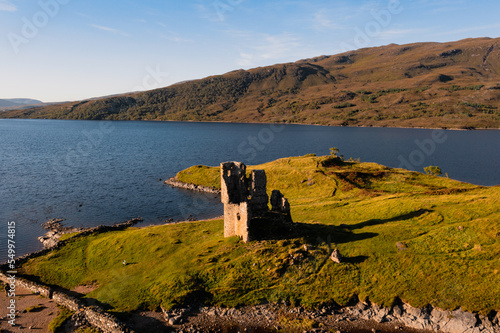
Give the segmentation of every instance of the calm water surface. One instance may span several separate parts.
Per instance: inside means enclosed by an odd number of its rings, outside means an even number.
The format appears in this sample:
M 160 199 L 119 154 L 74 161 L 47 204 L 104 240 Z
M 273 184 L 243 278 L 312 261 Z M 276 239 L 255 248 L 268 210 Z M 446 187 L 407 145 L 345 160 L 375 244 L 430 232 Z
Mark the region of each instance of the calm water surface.
M 222 206 L 217 197 L 167 187 L 160 181 L 173 176 L 180 170 L 196 164 L 217 165 L 221 162 L 231 160 L 243 161 L 247 164 L 257 164 L 284 157 L 308 154 L 327 155 L 330 147 L 338 147 L 346 158 L 353 157 L 394 167 L 403 167 L 422 172 L 424 166 L 437 165 L 452 178 L 482 185 L 500 185 L 500 131 L 441 131 L 417 129 L 370 128 L 347 128 L 289 125 L 159 122 L 119 122 L 40 120 L 0 120 L 0 222 L 1 262 L 6 259 L 7 221 L 16 221 L 17 227 L 18 255 L 42 248 L 36 238 L 44 233 L 40 224 L 52 218 L 65 218 L 68 225 L 86 227 L 121 222 L 137 216 L 143 217 L 146 224 L 157 224 L 169 219 L 180 220 L 191 217 L 206 218 L 222 215 Z

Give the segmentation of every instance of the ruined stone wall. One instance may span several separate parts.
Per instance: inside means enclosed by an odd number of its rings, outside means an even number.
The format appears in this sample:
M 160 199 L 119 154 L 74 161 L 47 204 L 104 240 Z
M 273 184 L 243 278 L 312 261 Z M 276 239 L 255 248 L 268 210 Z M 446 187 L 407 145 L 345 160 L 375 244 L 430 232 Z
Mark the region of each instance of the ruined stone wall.
M 249 178 L 246 177 L 246 166 L 240 162 L 228 162 L 220 164 L 221 184 L 221 200 L 224 205 L 224 237 L 240 236 L 245 243 L 255 239 L 255 231 L 259 228 L 259 224 L 255 222 L 255 218 L 264 217 L 269 211 L 269 197 L 267 193 L 267 178 L 264 170 L 253 170 Z M 271 199 L 273 210 L 279 218 L 280 222 L 291 222 L 290 207 L 285 197 L 278 191 L 273 191 L 273 195 Z
M 268 211 L 268 206 L 269 198 L 267 194 L 267 178 L 264 170 L 253 170 L 251 174 L 250 181 L 250 199 L 251 209 L 254 215 L 258 216 Z
M 128 328 L 115 317 L 107 313 L 102 309 L 96 306 L 88 307 L 81 301 L 61 291 L 54 291 L 51 287 L 20 277 L 16 275 L 16 285 L 29 290 L 33 293 L 38 294 L 53 300 L 58 304 L 76 312 L 82 311 L 88 323 L 106 333 L 134 333 Z M 63 246 L 73 239 L 87 236 L 91 234 L 97 234 L 111 231 L 122 230 L 132 226 L 143 220 L 139 218 L 133 219 L 123 223 L 111 226 L 99 226 L 88 229 L 66 240 L 59 242 L 53 247 L 25 255 L 16 260 L 16 265 L 19 266 L 30 259 L 44 255 Z M 9 283 L 8 276 L 0 271 L 0 282 Z M 7 271 L 10 269 L 6 263 L 0 266 L 1 271 Z
M 231 204 L 224 204 L 224 237 L 241 236 L 246 236 L 248 229 L 249 222 L 251 218 L 251 213 L 249 209 L 248 203 L 242 202 L 243 203 Z
M 221 164 L 221 199 L 222 203 L 227 204 L 238 204 L 247 201 L 248 193 L 248 182 L 246 176 L 246 168 L 245 164 L 238 162 L 227 162 Z
M 281 214 L 282 218 L 286 221 L 290 221 L 291 223 L 291 215 L 290 206 L 288 202 L 288 201 L 279 190 L 273 190 L 271 196 L 271 201 L 270 199 L 272 210 L 273 212 L 277 212 Z
M 224 237 L 239 236 L 248 240 L 248 228 L 251 215 L 248 204 L 248 193 L 246 173 L 246 167 L 243 163 L 233 162 L 221 163 L 220 169 L 221 175 L 221 201 L 224 205 Z
M 63 306 L 72 311 L 77 312 L 83 312 L 84 316 L 88 323 L 106 333 L 134 333 L 134 331 L 128 328 L 114 316 L 105 312 L 102 308 L 95 306 L 87 307 L 82 301 L 63 292 L 59 291 L 54 291 L 49 287 L 39 283 L 35 282 L 16 276 L 16 285 L 28 289 L 33 293 L 42 295 L 47 298 L 52 299 L 59 305 Z M 8 276 L 0 272 L 0 281 L 6 283 L 10 283 Z
M 251 232 L 250 227 L 250 222 L 252 218 L 252 212 L 248 202 L 241 202 L 238 207 L 239 208 L 235 219 L 235 234 L 241 237 L 244 242 L 247 242 L 252 240 Z

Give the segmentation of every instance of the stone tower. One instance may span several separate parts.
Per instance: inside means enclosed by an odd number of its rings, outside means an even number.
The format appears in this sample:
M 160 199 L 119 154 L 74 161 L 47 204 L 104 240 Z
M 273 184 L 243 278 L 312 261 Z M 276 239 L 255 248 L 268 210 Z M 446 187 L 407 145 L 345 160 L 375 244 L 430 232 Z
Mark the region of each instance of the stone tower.
M 224 237 L 229 237 L 237 235 L 243 238 L 245 242 L 249 241 L 248 236 L 249 223 L 251 218 L 251 211 L 248 202 L 248 191 L 246 173 L 246 167 L 243 163 L 235 162 L 227 162 L 221 164 L 221 200 L 224 205 Z
M 250 177 L 249 192 L 250 197 L 249 200 L 252 212 L 256 215 L 261 215 L 268 211 L 268 206 L 269 198 L 267 194 L 267 180 L 266 175 L 264 170 L 253 170 Z
M 245 243 L 255 239 L 254 235 L 260 225 L 256 222 L 257 218 L 264 217 L 270 211 L 268 206 L 269 200 L 267 193 L 267 178 L 264 170 L 253 170 L 249 178 L 246 177 L 246 166 L 240 162 L 226 162 L 220 164 L 221 182 L 221 200 L 224 205 L 224 237 L 240 236 Z M 291 222 L 290 211 L 290 207 L 287 201 L 280 192 L 275 190 L 273 191 L 271 201 L 274 213 L 278 213 L 280 222 Z

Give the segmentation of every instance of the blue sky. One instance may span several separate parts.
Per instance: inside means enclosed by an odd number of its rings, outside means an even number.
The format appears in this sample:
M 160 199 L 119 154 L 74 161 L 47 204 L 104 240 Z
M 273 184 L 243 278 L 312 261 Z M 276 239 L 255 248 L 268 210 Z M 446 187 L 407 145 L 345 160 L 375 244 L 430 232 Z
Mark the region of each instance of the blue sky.
M 293 61 L 325 54 L 329 55 L 363 47 L 429 41 L 445 42 L 474 37 L 500 37 L 500 2 L 496 0 L 475 1 L 463 0 L 380 0 L 323 1 L 282 0 L 276 1 L 246 0 L 138 0 L 0 0 L 0 98 L 35 98 L 46 102 L 75 100 L 167 86 L 180 81 L 200 78 L 241 68 L 245 69 Z

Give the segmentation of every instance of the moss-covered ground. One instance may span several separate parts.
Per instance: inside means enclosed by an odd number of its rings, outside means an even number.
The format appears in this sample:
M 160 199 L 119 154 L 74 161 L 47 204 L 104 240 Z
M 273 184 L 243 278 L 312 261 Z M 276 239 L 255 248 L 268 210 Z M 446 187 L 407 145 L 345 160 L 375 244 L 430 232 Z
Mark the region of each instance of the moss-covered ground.
M 43 282 L 68 288 L 91 283 L 100 287 L 88 295 L 112 311 L 129 311 L 141 308 L 169 307 L 197 302 L 231 307 L 246 304 L 285 301 L 291 304 L 312 307 L 325 303 L 346 304 L 353 295 L 388 307 L 398 297 L 414 306 L 432 305 L 447 309 L 461 308 L 486 314 L 493 310 L 500 310 L 500 187 L 483 187 L 400 169 L 392 169 L 373 163 L 338 163 L 331 157 L 291 157 L 252 167 L 267 170 L 268 190 L 279 189 L 290 201 L 297 234 L 291 237 L 243 243 L 237 237 L 223 238 L 223 220 L 200 221 L 142 228 L 134 228 L 76 239 L 64 247 L 45 256 L 31 260 L 23 267 L 24 273 L 39 277 Z M 178 173 L 179 180 L 220 188 L 218 168 L 195 166 Z M 338 265 L 328 259 L 333 248 L 338 248 L 346 259 Z

